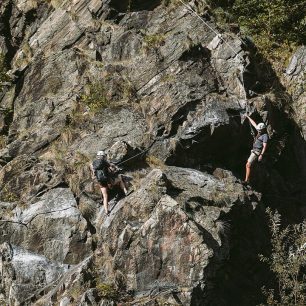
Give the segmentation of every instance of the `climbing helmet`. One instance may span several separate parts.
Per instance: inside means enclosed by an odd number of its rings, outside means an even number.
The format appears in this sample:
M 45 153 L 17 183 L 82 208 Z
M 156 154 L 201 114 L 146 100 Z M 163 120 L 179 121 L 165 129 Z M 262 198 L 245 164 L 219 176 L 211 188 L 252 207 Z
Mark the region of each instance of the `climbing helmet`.
M 266 127 L 264 123 L 259 123 L 256 128 L 258 131 L 261 131 L 265 129 Z
M 107 154 L 103 151 L 98 151 L 97 154 L 98 157 L 105 157 L 106 155 Z

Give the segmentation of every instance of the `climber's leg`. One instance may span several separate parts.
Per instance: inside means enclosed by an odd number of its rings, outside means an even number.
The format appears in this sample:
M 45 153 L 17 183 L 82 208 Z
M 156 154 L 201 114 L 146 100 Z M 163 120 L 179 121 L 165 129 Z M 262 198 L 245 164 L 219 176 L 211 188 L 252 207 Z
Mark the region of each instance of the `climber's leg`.
M 108 204 L 108 192 L 107 187 L 101 186 L 100 184 L 100 187 L 102 195 L 104 208 L 107 215 L 109 215 Z
M 249 182 L 251 171 L 251 167 L 254 162 L 255 161 L 256 161 L 258 157 L 255 153 L 251 152 L 251 154 L 248 159 L 246 165 L 246 170 L 245 181 L 243 182 L 247 183 Z

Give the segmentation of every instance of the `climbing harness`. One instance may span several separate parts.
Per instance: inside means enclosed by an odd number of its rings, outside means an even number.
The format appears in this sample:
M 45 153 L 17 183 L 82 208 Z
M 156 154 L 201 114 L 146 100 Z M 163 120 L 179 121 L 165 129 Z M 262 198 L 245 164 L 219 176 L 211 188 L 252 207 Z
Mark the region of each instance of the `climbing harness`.
M 143 154 L 150 150 L 150 149 L 157 140 L 159 140 L 160 139 L 155 139 L 149 146 L 149 147 L 136 154 L 131 157 L 127 159 L 122 161 L 122 162 L 116 164 L 117 167 Z M 76 196 L 76 198 L 78 198 L 84 193 L 85 189 L 84 187 Z M 88 179 L 84 180 L 81 184 L 83 184 L 87 182 L 87 181 L 91 181 L 93 179 Z
M 192 7 L 188 4 L 181 0 L 178 1 L 182 3 L 182 5 L 185 7 L 199 19 L 204 23 L 206 27 L 216 34 L 219 39 L 227 45 L 242 62 L 243 63 L 245 63 L 245 59 L 239 54 L 235 51 L 235 50 L 226 40 L 222 38 L 222 34 L 220 33 L 208 24 Z M 149 151 L 152 146 L 158 139 L 155 139 L 151 145 L 147 148 L 127 159 L 115 165 L 117 166 L 121 165 Z M 243 74 L 245 69 L 244 65 L 241 71 L 241 81 L 243 89 L 244 89 L 244 85 Z M 250 128 L 253 136 L 254 137 L 256 136 L 255 135 L 250 123 L 249 121 Z M 241 117 L 241 115 L 228 115 L 228 117 Z M 247 97 L 245 89 L 244 91 L 244 95 L 245 101 L 247 101 Z M 92 179 L 87 179 L 82 182 L 82 184 L 83 184 Z M 77 196 L 78 197 L 84 192 L 84 188 Z M 248 106 L 246 102 L 246 112 L 248 112 Z M 101 151 L 99 155 L 104 155 L 104 151 Z M 240 108 L 243 108 L 240 104 L 238 101 Z M 237 38 L 242 42 L 243 43 L 241 39 Z
M 195 10 L 193 10 L 191 6 L 187 5 L 184 1 L 180 0 L 178 1 L 182 3 L 182 4 L 198 18 L 213 32 L 227 45 L 242 62 L 243 63 L 245 62 L 244 58 L 239 54 L 235 51 L 235 50 L 227 41 L 223 39 L 221 34 L 209 25 Z M 157 139 L 153 141 L 153 142 L 150 146 L 139 153 L 115 165 L 119 166 L 145 153 L 150 149 Z M 244 88 L 244 86 L 243 73 L 245 69 L 243 66 L 243 70 L 241 72 L 241 79 L 242 87 Z M 227 115 L 230 117 L 241 117 L 241 115 Z M 246 91 L 244 90 L 244 96 L 246 102 L 247 100 Z M 250 125 L 252 135 L 254 135 L 254 133 Z M 240 108 L 242 108 L 239 102 L 238 101 Z M 246 104 L 246 109 L 247 107 L 247 102 Z

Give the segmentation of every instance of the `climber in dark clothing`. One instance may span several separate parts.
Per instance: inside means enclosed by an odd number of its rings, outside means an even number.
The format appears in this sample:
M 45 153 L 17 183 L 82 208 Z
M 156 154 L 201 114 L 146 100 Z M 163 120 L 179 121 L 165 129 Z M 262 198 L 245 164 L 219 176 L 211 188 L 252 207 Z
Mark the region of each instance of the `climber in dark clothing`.
M 246 116 L 252 125 L 258 132 L 255 139 L 253 144 L 253 148 L 249 157 L 246 164 L 246 174 L 244 183 L 248 183 L 249 181 L 251 171 L 251 167 L 252 165 L 256 160 L 261 161 L 264 153 L 265 153 L 267 147 L 268 137 L 267 133 L 266 132 L 266 127 L 264 123 L 262 123 L 256 124 L 256 122 L 248 116 Z
M 107 161 L 105 152 L 101 151 L 97 151 L 97 159 L 93 161 L 91 167 L 93 179 L 97 179 L 99 183 L 102 195 L 104 207 L 106 214 L 109 215 L 108 204 L 108 188 L 112 188 L 114 186 L 119 185 L 125 194 L 127 194 L 127 189 L 121 175 L 115 175 L 115 171 L 119 168 L 117 166 Z

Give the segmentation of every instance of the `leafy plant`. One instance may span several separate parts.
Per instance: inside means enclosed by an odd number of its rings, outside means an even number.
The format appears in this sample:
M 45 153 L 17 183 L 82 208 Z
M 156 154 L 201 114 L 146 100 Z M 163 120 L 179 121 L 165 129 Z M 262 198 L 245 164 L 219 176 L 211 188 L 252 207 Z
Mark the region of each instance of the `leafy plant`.
M 114 300 L 118 300 L 119 296 L 119 293 L 114 284 L 101 283 L 97 283 L 96 287 L 99 297 L 106 299 Z
M 81 97 L 81 102 L 82 102 L 88 106 L 90 110 L 94 112 L 100 110 L 101 108 L 105 108 L 109 106 L 110 102 L 107 96 L 107 93 L 104 86 L 100 82 L 96 82 L 89 85 L 86 89 L 86 93 L 84 93 Z
M 276 42 L 281 43 L 286 41 L 291 42 L 301 43 L 305 42 L 306 36 L 305 30 L 306 23 L 305 12 L 302 11 L 305 6 L 305 0 L 247 0 L 249 1 L 236 0 L 232 10 L 238 18 L 240 23 L 246 26 L 251 33 L 256 34 L 263 34 Z
M 169 83 L 174 81 L 175 79 L 175 78 L 173 74 L 165 74 L 165 75 L 161 77 L 160 82 L 164 82 L 165 83 L 169 82 Z
M 69 289 L 68 293 L 71 298 L 75 301 L 77 301 L 80 297 L 83 292 L 83 291 L 80 285 L 78 284 Z
M 121 84 L 122 97 L 123 99 L 127 99 L 129 102 L 134 97 L 135 93 L 135 89 L 131 83 L 127 81 L 126 81 Z
M 162 3 L 163 5 L 167 7 L 172 5 L 173 6 L 175 7 L 180 5 L 181 4 L 179 0 L 163 0 Z
M 280 73 L 284 65 L 286 65 L 291 54 L 296 45 L 305 44 L 306 38 L 306 20 L 304 8 L 306 4 L 305 0 L 215 0 L 209 0 L 217 21 L 221 22 L 221 26 L 229 22 L 235 22 L 239 24 L 242 31 L 247 35 L 252 36 L 260 52 L 269 60 L 275 64 L 275 69 Z
M 146 35 L 144 38 L 145 45 L 146 49 L 158 48 L 160 46 L 164 43 L 165 36 L 162 34 L 155 34 L 151 35 Z
M 283 229 L 281 227 L 281 216 L 277 211 L 273 213 L 270 208 L 266 210 L 269 217 L 269 225 L 271 233 L 272 253 L 269 258 L 262 255 L 260 255 L 261 261 L 267 263 L 272 271 L 274 272 L 278 282 L 278 289 L 276 292 L 272 289 L 263 288 L 263 292 L 267 298 L 267 305 L 305 305 L 306 301 L 305 291 L 306 289 L 306 277 L 303 272 L 306 267 L 306 221 L 300 224 L 290 225 Z
M 1 193 L 0 200 L 6 202 L 15 202 L 19 200 L 19 198 L 11 189 L 11 188 L 6 185 L 2 190 Z

